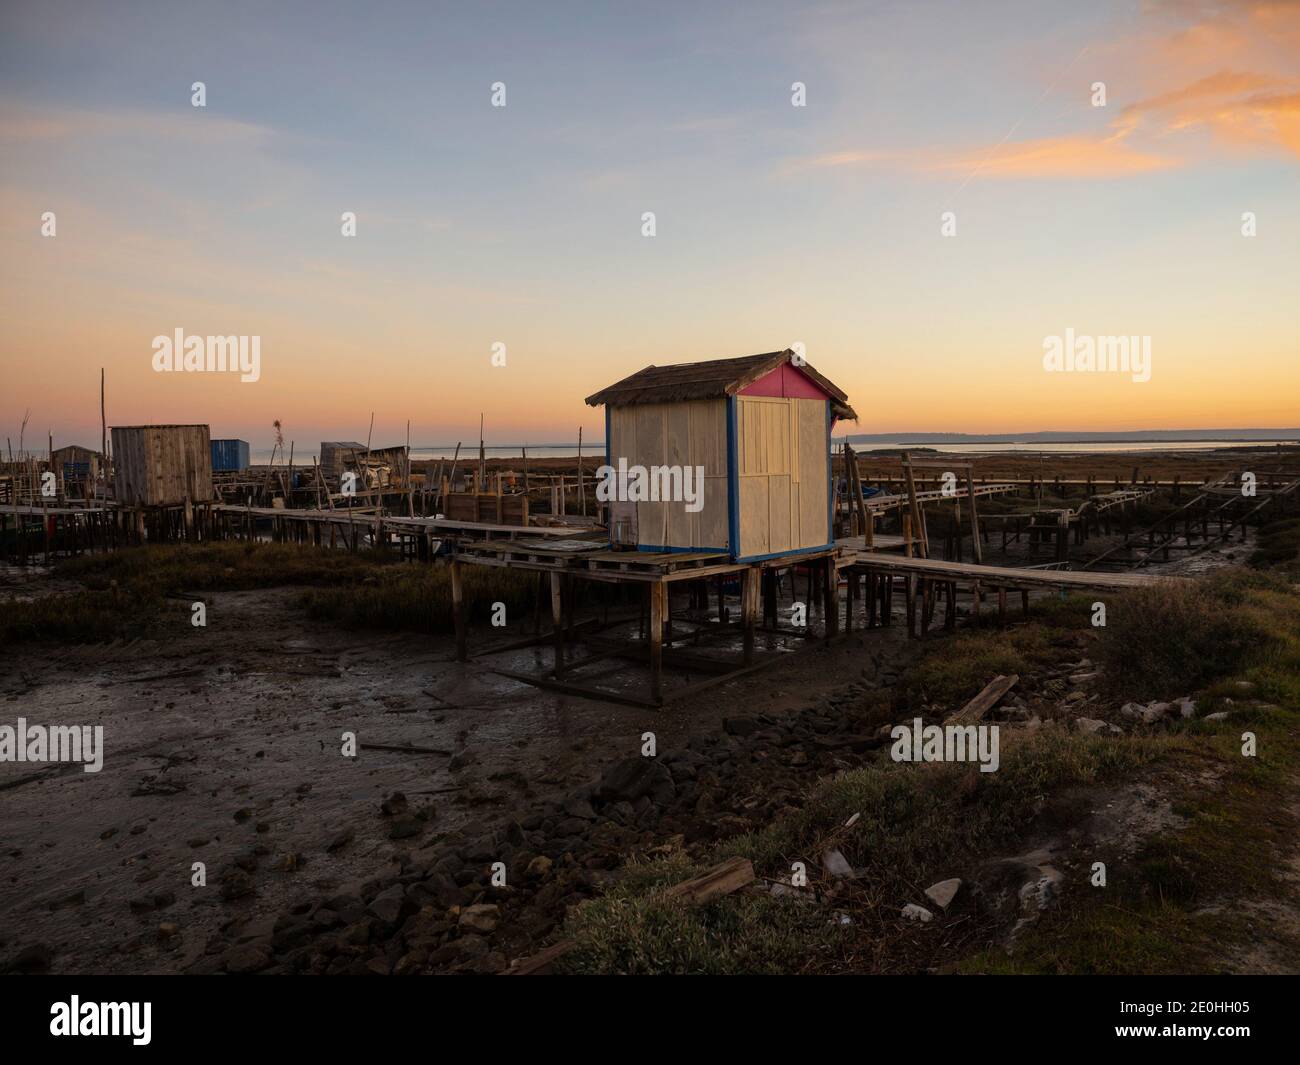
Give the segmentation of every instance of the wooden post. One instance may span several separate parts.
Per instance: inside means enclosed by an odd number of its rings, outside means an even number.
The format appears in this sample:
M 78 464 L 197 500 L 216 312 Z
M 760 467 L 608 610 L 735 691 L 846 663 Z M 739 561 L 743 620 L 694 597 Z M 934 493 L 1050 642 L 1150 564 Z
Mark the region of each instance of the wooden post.
M 551 607 L 553 630 L 554 660 L 554 673 L 557 678 L 561 677 L 564 667 L 563 589 L 564 575 L 559 572 L 552 572 L 551 577 Z
M 651 698 L 656 702 L 662 701 L 662 671 L 663 629 L 667 588 L 665 582 L 657 581 L 649 583 L 650 603 L 649 646 L 649 662 L 651 677 Z
M 467 639 L 463 600 L 462 563 L 454 559 L 450 563 L 453 614 L 455 629 L 457 659 L 462 662 L 467 661 Z
M 743 635 L 743 660 L 745 665 L 751 665 L 754 659 L 755 627 L 758 609 L 759 591 L 762 569 L 757 566 L 749 566 L 742 574 L 741 606 Z
M 839 614 L 838 575 L 836 571 L 834 557 L 829 556 L 823 560 L 822 570 L 823 592 L 822 596 L 825 614 L 824 637 L 828 640 L 839 633 Z
M 972 466 L 968 465 L 966 472 L 966 479 L 968 494 L 968 507 L 971 530 L 973 559 L 977 563 L 982 565 L 982 551 Z
M 909 512 L 913 534 L 918 537 L 919 553 L 921 557 L 929 557 L 928 546 L 925 537 L 925 528 L 917 498 L 917 489 L 909 453 L 904 452 L 902 457 L 909 500 Z

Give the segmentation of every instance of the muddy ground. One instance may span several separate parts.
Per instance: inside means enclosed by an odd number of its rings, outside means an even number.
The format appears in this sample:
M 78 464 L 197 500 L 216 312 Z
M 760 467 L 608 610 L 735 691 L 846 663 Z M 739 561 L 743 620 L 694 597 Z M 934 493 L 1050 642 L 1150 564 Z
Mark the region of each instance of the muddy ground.
M 510 876 L 524 876 L 530 858 L 549 853 L 575 873 L 553 911 L 596 888 L 589 875 L 666 836 L 742 830 L 744 819 L 778 813 L 782 797 L 868 755 L 867 733 L 884 719 L 863 719 L 861 709 L 886 692 L 916 652 L 902 625 L 856 632 L 831 644 L 788 637 L 760 637 L 760 653 L 773 656 L 770 668 L 656 710 L 545 692 L 490 671 L 542 672 L 551 662 L 548 644 L 456 663 L 450 638 L 359 634 L 309 620 L 297 606 L 298 591 L 286 589 L 208 594 L 208 627 L 196 630 L 180 604 L 172 638 L 102 646 L 24 646 L 0 660 L 4 723 L 103 725 L 105 767 L 92 775 L 77 767 L 0 763 L 0 960 L 57 972 L 173 972 L 286 967 L 272 948 L 272 932 L 292 913 L 317 922 L 303 933 L 333 935 L 388 884 L 440 866 L 451 906 L 481 901 L 479 839 L 521 860 Z M 589 788 L 619 760 L 638 757 L 645 732 L 654 732 L 659 749 L 721 759 L 716 801 L 693 785 L 677 788 L 678 821 L 628 806 L 623 828 L 595 846 L 565 813 L 577 806 L 586 821 Z M 782 765 L 791 776 L 765 796 L 764 746 L 776 732 L 813 757 Z M 391 970 L 401 959 L 354 952 L 350 968 L 303 948 L 291 967 L 316 971 Z M 645 671 L 612 658 L 591 668 L 584 679 L 629 692 L 644 692 Z M 505 629 L 473 631 L 472 650 L 532 635 L 531 616 Z M 484 967 L 484 953 L 467 958 L 431 950 L 417 968 Z M 510 958 L 546 939 L 550 919 L 519 931 Z M 759 739 L 727 734 L 725 719 L 758 721 Z M 7 595 L 43 594 L 56 584 L 40 580 L 6 587 Z M 1197 569 L 1239 557 L 1240 544 L 1198 558 Z M 354 759 L 341 754 L 346 732 L 363 745 Z M 266 944 L 230 959 L 228 950 L 250 941 Z M 631 619 L 613 633 L 635 639 L 638 623 Z M 418 753 L 365 748 L 369 744 L 419 747 Z M 195 862 L 204 864 L 207 885 L 193 886 Z M 486 968 L 500 967 L 506 955 L 493 950 Z M 676 673 L 669 686 L 702 678 Z M 321 903 L 336 898 L 342 918 Z M 382 807 L 397 792 L 405 802 Z
M 769 637 L 770 650 L 790 657 L 755 675 L 656 711 L 550 693 L 490 673 L 489 664 L 520 672 L 541 672 L 549 663 L 550 649 L 526 649 L 459 664 L 449 639 L 407 635 L 365 636 L 312 622 L 296 608 L 294 589 L 209 594 L 207 629 L 195 629 L 178 613 L 174 639 L 105 646 L 23 648 L 0 663 L 0 689 L 6 723 L 103 725 L 104 769 L 0 763 L 0 957 L 33 945 L 49 950 L 53 972 L 179 971 L 187 967 L 232 916 L 217 884 L 223 870 L 246 867 L 256 882 L 256 897 L 241 904 L 240 917 L 275 916 L 307 896 L 371 877 L 401 854 L 472 822 L 526 818 L 543 801 L 591 781 L 609 762 L 638 753 L 647 730 L 666 748 L 739 712 L 782 714 L 861 672 L 865 655 L 902 644 L 898 626 L 792 652 L 804 641 Z M 403 792 L 416 816 L 397 841 L 379 806 L 393 792 Z M 414 745 L 430 754 L 361 749 L 354 760 L 341 755 L 344 732 L 354 732 L 360 744 Z M 642 671 L 607 662 L 600 684 L 636 688 L 645 682 Z M 519 636 L 508 629 L 475 631 L 475 646 Z M 190 886 L 194 862 L 205 863 L 209 888 Z

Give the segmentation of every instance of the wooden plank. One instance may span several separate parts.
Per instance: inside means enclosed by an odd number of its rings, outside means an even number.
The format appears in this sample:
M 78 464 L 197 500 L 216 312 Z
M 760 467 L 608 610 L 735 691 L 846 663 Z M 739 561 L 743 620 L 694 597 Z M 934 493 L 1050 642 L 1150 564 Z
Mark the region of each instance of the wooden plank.
M 702 905 L 741 889 L 753 882 L 755 878 L 752 862 L 748 858 L 736 857 L 717 865 L 700 876 L 674 886 L 665 893 L 668 898 L 679 899 L 691 905 Z
M 985 686 L 983 690 L 978 694 L 959 711 L 946 718 L 944 723 L 956 723 L 961 724 L 977 722 L 1019 681 L 1018 674 L 997 676 Z

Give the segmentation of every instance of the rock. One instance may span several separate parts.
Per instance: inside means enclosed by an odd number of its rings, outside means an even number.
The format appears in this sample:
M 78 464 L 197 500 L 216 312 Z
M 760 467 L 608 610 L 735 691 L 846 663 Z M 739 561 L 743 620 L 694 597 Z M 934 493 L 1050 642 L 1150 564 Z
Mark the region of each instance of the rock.
M 1221 711 L 1214 713 L 1205 716 L 1204 720 L 1206 721 L 1219 722 L 1227 720 L 1229 716 L 1228 712 Z
M 958 878 L 951 878 L 932 885 L 925 890 L 925 895 L 939 908 L 946 911 L 962 885 L 962 880 Z
M 562 809 L 572 817 L 587 821 L 596 821 L 596 814 L 589 801 L 584 798 L 576 797 L 570 797 L 564 801 Z
M 249 808 L 245 807 L 238 810 L 234 813 L 234 820 L 238 823 L 243 823 L 250 819 L 253 811 Z
M 1087 672 L 1071 675 L 1068 679 L 1073 684 L 1081 684 L 1093 682 L 1100 674 L 1097 672 Z
M 531 880 L 541 880 L 550 874 L 553 864 L 553 860 L 543 855 L 535 857 L 528 863 L 525 873 L 526 877 Z
M 1189 697 L 1185 697 L 1175 700 L 1174 704 L 1178 709 L 1181 717 L 1186 719 L 1194 716 L 1196 711 L 1196 702 Z
M 853 879 L 857 874 L 839 850 L 829 850 L 822 855 L 822 866 L 826 873 L 832 877 Z
M 1043 864 L 1038 867 L 1039 876 L 1024 883 L 1018 892 L 1023 909 L 1043 911 L 1053 902 L 1060 892 L 1060 886 L 1064 879 L 1063 875 L 1051 865 Z
M 500 916 L 500 910 L 497 905 L 488 903 L 481 903 L 467 907 L 461 911 L 458 920 L 458 927 L 485 935 L 492 933 L 498 927 Z
M 933 916 L 932 912 L 916 904 L 910 903 L 901 908 L 901 916 L 910 920 L 920 921 L 922 923 L 928 923 L 933 920 Z
M 388 838 L 395 840 L 409 838 L 419 835 L 423 829 L 423 824 L 419 818 L 410 816 L 403 816 L 395 819 L 390 827 Z
M 381 921 L 388 924 L 396 923 L 401 912 L 405 889 L 401 884 L 396 884 L 377 895 L 368 907 L 368 911 Z
M 345 829 L 324 845 L 325 849 L 332 854 L 336 850 L 341 850 L 349 844 L 356 838 L 356 831 L 351 828 L 343 828 Z
M 760 722 L 754 718 L 748 717 L 723 718 L 723 729 L 730 735 L 740 737 L 746 737 L 760 730 L 762 726 Z
M 165 940 L 170 939 L 177 935 L 179 931 L 179 925 L 174 922 L 162 922 L 158 927 L 158 937 Z
M 1130 702 L 1123 705 L 1120 712 L 1123 716 L 1140 721 L 1145 724 L 1154 724 L 1165 718 L 1171 709 L 1171 704 L 1163 702 L 1154 702 L 1147 705 L 1134 702 Z
M 381 802 L 380 810 L 383 816 L 394 816 L 405 812 L 408 807 L 408 802 L 404 793 L 396 791 Z
M 661 795 L 668 791 L 670 799 L 676 791 L 667 768 L 652 759 L 640 757 L 631 757 L 620 761 L 609 767 L 602 776 L 596 788 L 597 797 L 604 802 L 635 802 L 648 794 Z
M 220 891 L 220 895 L 224 900 L 231 901 L 254 894 L 254 883 L 251 877 L 245 872 L 236 869 L 227 871 L 222 879 Z
M 1075 719 L 1074 724 L 1077 731 L 1089 734 L 1096 734 L 1107 728 L 1107 723 L 1102 720 L 1084 717 Z

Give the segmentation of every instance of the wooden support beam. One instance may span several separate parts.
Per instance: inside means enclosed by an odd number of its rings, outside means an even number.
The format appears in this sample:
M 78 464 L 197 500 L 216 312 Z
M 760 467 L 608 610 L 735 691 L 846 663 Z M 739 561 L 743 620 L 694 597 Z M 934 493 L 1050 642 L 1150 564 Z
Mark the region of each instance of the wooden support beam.
M 650 599 L 649 637 L 649 660 L 651 691 L 651 699 L 657 703 L 662 700 L 663 633 L 665 612 L 667 597 L 667 585 L 661 582 L 648 584 Z
M 562 677 L 564 667 L 564 619 L 563 615 L 565 574 L 553 571 L 550 575 L 551 609 L 553 631 L 554 665 L 553 671 L 556 678 Z
M 750 566 L 742 573 L 741 607 L 743 635 L 743 660 L 746 665 L 752 664 L 754 656 L 755 628 L 758 610 L 759 590 L 762 571 L 760 567 Z
M 468 661 L 466 621 L 464 614 L 462 563 L 456 560 L 452 560 L 450 567 L 453 612 L 456 640 L 456 657 L 460 662 Z

